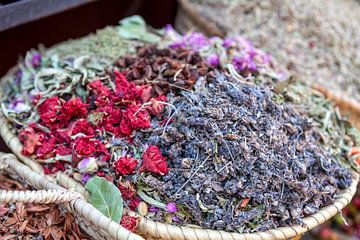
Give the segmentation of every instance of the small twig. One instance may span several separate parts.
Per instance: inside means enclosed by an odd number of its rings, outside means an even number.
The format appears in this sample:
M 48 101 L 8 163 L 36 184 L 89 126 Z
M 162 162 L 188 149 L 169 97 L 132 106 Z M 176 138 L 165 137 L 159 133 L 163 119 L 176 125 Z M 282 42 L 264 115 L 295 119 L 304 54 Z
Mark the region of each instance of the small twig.
M 204 165 L 206 161 L 211 157 L 209 155 L 199 166 L 190 176 L 184 184 L 178 189 L 174 195 L 180 194 L 179 193 L 190 181 L 196 174 Z

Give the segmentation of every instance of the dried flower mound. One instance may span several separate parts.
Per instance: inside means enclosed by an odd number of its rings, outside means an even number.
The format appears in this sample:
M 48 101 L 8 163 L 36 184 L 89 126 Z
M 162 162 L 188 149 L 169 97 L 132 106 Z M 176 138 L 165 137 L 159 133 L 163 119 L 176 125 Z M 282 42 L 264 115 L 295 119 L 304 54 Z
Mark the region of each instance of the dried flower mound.
M 45 159 L 54 156 L 56 151 L 55 152 L 56 139 L 54 138 L 50 138 L 52 139 L 48 139 L 42 143 L 40 147 L 36 150 L 36 154 L 37 158 L 41 159 Z
M 126 200 L 129 200 L 134 198 L 136 194 L 136 190 L 135 187 L 131 182 L 127 181 L 125 182 L 120 182 L 118 186 L 119 189 L 123 198 Z
M 75 135 L 79 133 L 85 134 L 85 135 L 89 136 L 93 136 L 95 133 L 94 127 L 85 119 L 80 119 L 78 120 L 72 124 L 70 132 L 70 136 Z
M 159 96 L 155 98 L 152 98 L 150 101 L 150 106 L 148 106 L 147 110 L 152 114 L 159 118 L 162 114 L 164 110 L 165 105 L 164 107 L 163 101 L 164 102 L 168 101 L 167 100 L 166 96 Z
M 132 104 L 130 105 L 128 105 L 125 113 L 127 116 L 129 120 L 130 125 L 133 129 L 138 130 L 149 128 L 151 128 L 150 121 L 151 119 L 149 114 L 147 110 L 143 109 L 141 109 L 141 106 Z
M 162 175 L 162 176 L 167 174 L 168 172 L 168 168 L 166 160 L 166 158 L 162 156 L 162 155 L 158 147 L 152 145 L 147 148 L 142 157 L 143 161 L 139 171 L 148 171 L 157 174 Z
M 19 139 L 24 146 L 22 150 L 22 154 L 26 156 L 29 156 L 33 154 L 34 153 L 37 146 L 40 145 L 44 137 L 43 134 L 37 133 L 35 131 L 31 126 L 20 131 L 19 135 Z
M 118 172 L 122 175 L 128 175 L 134 172 L 135 169 L 138 163 L 139 162 L 135 159 L 129 156 L 123 156 L 125 157 L 121 157 L 115 162 L 114 166 L 117 172 Z
M 82 118 L 87 116 L 88 112 L 87 108 L 88 104 L 83 103 L 79 97 L 75 98 L 73 98 L 63 104 L 61 111 L 66 122 L 73 118 Z
M 115 79 L 116 91 L 116 95 L 121 98 L 122 101 L 135 101 L 139 99 L 141 97 L 142 93 L 142 89 L 141 87 L 137 87 L 134 83 L 128 81 L 124 75 L 117 71 L 114 72 L 114 73 L 116 77 Z
M 41 120 L 44 125 L 52 130 L 55 129 L 63 127 L 65 125 L 63 121 L 58 116 L 62 107 L 62 104 L 60 100 L 57 96 L 52 97 L 46 100 L 39 106 L 38 111 Z
M 121 225 L 122 226 L 132 232 L 133 232 L 137 229 L 140 218 L 132 216 L 126 215 L 124 216 L 123 216 L 120 223 Z

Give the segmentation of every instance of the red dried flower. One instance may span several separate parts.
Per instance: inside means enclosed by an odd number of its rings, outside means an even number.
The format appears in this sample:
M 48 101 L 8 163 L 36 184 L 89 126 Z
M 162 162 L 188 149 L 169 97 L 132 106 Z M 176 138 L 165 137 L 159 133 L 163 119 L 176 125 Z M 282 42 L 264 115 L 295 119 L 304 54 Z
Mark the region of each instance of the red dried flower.
M 134 101 L 138 100 L 141 96 L 143 91 L 141 87 L 137 87 L 134 83 L 128 81 L 124 75 L 117 71 L 114 71 L 115 76 L 116 76 L 115 80 L 116 90 L 116 96 L 120 98 L 123 101 Z
M 56 154 L 63 156 L 70 155 L 71 153 L 71 149 L 69 147 L 62 145 L 58 145 L 56 149 Z
M 36 150 L 36 154 L 37 158 L 41 159 L 45 159 L 51 157 L 53 157 L 55 154 L 55 149 L 56 139 L 54 138 L 50 138 L 43 142 L 41 146 Z
M 60 99 L 56 96 L 49 98 L 46 100 L 39 106 L 38 111 L 42 124 L 51 129 L 51 130 L 63 127 L 65 123 L 62 118 L 58 117 L 62 106 L 62 101 L 61 103 Z
M 103 127 L 106 131 L 110 132 L 116 135 L 116 136 L 120 134 L 119 126 L 121 119 L 121 108 L 119 107 L 114 106 L 110 105 L 107 105 L 96 109 L 96 112 L 101 113 L 103 113 L 101 121 L 99 121 L 98 126 L 99 126 Z
M 139 198 L 134 198 L 132 199 L 131 199 L 128 205 L 128 206 L 131 211 L 135 211 L 135 210 L 141 201 Z
M 73 158 L 76 162 L 77 161 L 85 157 L 87 157 L 95 154 L 96 152 L 96 146 L 100 143 L 99 141 L 95 139 L 91 139 L 90 137 L 77 137 L 72 144 L 73 154 Z
M 152 114 L 159 118 L 162 114 L 164 110 L 164 104 L 160 102 L 166 102 L 167 100 L 166 96 L 157 96 L 159 97 L 153 98 L 150 101 L 151 105 L 147 107 L 148 111 Z
M 124 198 L 125 200 L 129 200 L 135 197 L 136 193 L 135 185 L 128 181 L 124 182 L 119 182 L 119 183 L 118 187 L 121 193 L 123 199 Z
M 120 126 L 119 128 L 121 133 L 126 136 L 131 135 L 131 134 L 133 130 L 130 124 L 130 122 L 128 116 L 125 114 L 123 114 L 121 121 Z
M 100 177 L 105 177 L 106 173 L 105 175 L 105 172 L 101 171 L 99 171 L 95 174 Z
M 45 166 L 43 167 L 45 175 L 46 174 L 53 174 L 59 171 L 60 171 L 64 172 L 65 170 L 65 162 L 61 161 L 58 161 L 52 164 L 47 165 L 49 166 Z
M 93 90 L 95 93 L 97 97 L 95 103 L 96 106 L 102 106 L 106 105 L 109 101 L 109 98 L 111 94 L 111 90 L 107 87 L 103 85 L 103 84 L 100 80 L 96 80 L 88 84 L 89 89 Z
M 120 224 L 125 228 L 132 232 L 133 232 L 137 229 L 140 218 L 132 216 L 126 215 L 124 215 L 121 220 Z
M 163 157 L 158 147 L 152 145 L 147 148 L 142 157 L 143 161 L 139 171 L 148 171 L 157 174 L 162 175 L 162 176 L 167 174 L 168 172 L 168 168 L 165 157 Z
M 124 115 L 126 115 L 129 121 L 131 127 L 136 130 L 144 129 L 149 128 L 151 127 L 150 123 L 150 119 L 151 119 L 149 114 L 145 109 L 141 109 L 140 111 L 141 106 L 133 104 L 129 105 L 128 105 L 125 111 Z
M 93 136 L 95 133 L 95 131 L 92 125 L 85 119 L 79 119 L 71 125 L 69 133 L 70 137 L 71 136 L 75 135 L 79 133 L 82 133 L 88 136 Z
M 88 112 L 87 108 L 88 106 L 88 104 L 83 103 L 79 97 L 75 98 L 73 98 L 63 104 L 63 106 L 61 110 L 62 113 L 65 121 L 67 122 L 72 118 L 82 118 L 87 116 Z
M 20 142 L 22 142 L 24 146 L 23 145 L 22 153 L 23 155 L 28 156 L 32 155 L 35 151 L 36 147 L 40 145 L 43 140 L 44 136 L 44 134 L 40 133 L 36 133 L 34 129 L 31 127 L 27 127 L 29 128 L 22 129 L 19 134 L 19 138 Z
M 114 165 L 115 169 L 121 174 L 124 175 L 128 175 L 132 173 L 137 165 L 138 161 L 133 158 L 129 156 L 123 156 L 125 157 L 120 157 L 119 160 L 116 161 Z

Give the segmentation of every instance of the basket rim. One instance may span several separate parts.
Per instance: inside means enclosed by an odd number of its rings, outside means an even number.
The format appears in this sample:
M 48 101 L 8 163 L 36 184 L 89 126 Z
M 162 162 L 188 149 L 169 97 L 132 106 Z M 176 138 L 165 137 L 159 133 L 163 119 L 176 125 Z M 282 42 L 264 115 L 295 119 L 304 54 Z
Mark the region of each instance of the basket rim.
M 180 226 L 153 221 L 145 217 L 139 216 L 141 218 L 137 233 L 170 240 L 177 239 L 195 239 L 202 240 L 230 239 L 234 240 L 251 239 L 267 240 L 274 239 L 288 239 L 300 235 L 325 222 L 340 212 L 345 206 L 349 204 L 356 192 L 359 181 L 359 174 L 352 170 L 353 176 L 353 181 L 349 187 L 340 191 L 334 203 L 324 207 L 314 214 L 301 219 L 304 223 L 304 226 L 296 225 L 275 228 L 266 231 L 249 233 L 239 233 L 220 230 L 205 229 L 198 226 Z M 0 110 L 0 135 L 11 150 L 20 160 L 34 170 L 37 174 L 44 174 L 42 170 L 42 166 L 34 160 L 21 154 L 22 145 L 18 138 L 11 130 L 10 124 L 8 120 Z M 69 177 L 60 177 L 59 181 L 61 185 L 84 194 L 84 188 L 80 183 L 76 182 Z M 0 96 L 3 96 L 3 87 L 6 82 L 10 80 L 12 75 L 16 69 L 14 65 L 4 76 L 0 78 Z M 109 226 L 109 232 L 112 227 L 119 226 L 118 222 L 116 226 Z M 93 219 L 84 217 L 90 221 Z

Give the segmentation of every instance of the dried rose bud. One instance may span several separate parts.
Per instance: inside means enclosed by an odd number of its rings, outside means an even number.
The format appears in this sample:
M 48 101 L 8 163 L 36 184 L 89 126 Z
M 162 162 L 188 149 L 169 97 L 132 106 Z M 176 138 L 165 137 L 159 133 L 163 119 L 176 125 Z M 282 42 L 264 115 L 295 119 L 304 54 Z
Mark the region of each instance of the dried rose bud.
M 171 213 L 175 213 L 177 211 L 176 204 L 173 202 L 169 202 L 166 206 L 166 210 Z
M 96 158 L 92 157 L 87 157 L 80 161 L 77 166 L 78 170 L 82 173 L 86 173 L 95 172 L 99 169 L 98 168 L 96 161 Z

